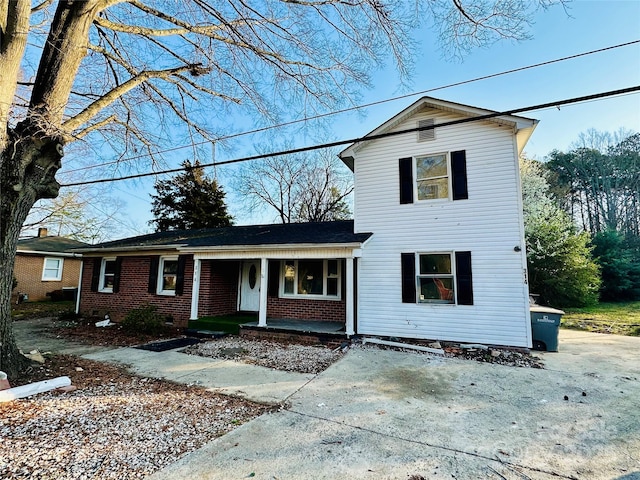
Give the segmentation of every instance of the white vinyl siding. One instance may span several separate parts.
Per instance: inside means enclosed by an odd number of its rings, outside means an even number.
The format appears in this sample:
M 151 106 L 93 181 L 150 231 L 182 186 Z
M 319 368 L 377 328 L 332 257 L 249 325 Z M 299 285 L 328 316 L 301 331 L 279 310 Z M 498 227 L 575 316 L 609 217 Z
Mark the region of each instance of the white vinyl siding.
M 519 195 L 519 176 L 513 127 L 482 121 L 437 128 L 435 139 L 426 144 L 417 142 L 416 135 L 400 135 L 369 142 L 357 151 L 355 157 L 355 232 L 374 232 L 363 250 L 358 273 L 358 334 L 435 339 L 527 347 L 530 334 L 526 312 L 528 290 L 525 280 L 524 252 L 513 251 L 516 246 L 522 248 L 522 216 Z M 473 260 L 473 289 L 474 305 L 453 305 L 448 308 L 429 303 L 402 304 L 400 256 L 402 252 L 448 252 L 471 251 Z M 468 201 L 399 203 L 398 182 L 398 159 L 418 156 L 431 152 L 449 152 L 466 150 Z M 437 117 L 436 125 L 462 117 L 437 110 L 427 110 L 396 125 L 394 131 L 415 127 L 417 119 Z

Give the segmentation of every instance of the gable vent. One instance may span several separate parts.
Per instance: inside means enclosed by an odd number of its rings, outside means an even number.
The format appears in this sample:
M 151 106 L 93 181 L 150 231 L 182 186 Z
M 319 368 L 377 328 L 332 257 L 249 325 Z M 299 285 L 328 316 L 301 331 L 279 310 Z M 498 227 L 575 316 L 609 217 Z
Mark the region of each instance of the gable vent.
M 422 130 L 418 132 L 418 140 L 419 142 L 435 140 L 435 130 L 436 129 L 432 128 L 427 130 Z M 434 127 L 434 119 L 426 119 L 424 120 L 418 120 L 418 128 L 429 127 Z

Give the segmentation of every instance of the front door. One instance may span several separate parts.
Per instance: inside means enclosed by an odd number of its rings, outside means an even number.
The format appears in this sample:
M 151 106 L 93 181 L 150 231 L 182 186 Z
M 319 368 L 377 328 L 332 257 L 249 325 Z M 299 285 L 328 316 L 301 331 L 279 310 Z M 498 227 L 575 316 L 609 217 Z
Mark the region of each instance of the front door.
M 242 270 L 240 290 L 240 305 L 239 309 L 242 311 L 250 311 L 255 312 L 259 311 L 260 299 L 260 261 L 245 261 L 242 266 Z

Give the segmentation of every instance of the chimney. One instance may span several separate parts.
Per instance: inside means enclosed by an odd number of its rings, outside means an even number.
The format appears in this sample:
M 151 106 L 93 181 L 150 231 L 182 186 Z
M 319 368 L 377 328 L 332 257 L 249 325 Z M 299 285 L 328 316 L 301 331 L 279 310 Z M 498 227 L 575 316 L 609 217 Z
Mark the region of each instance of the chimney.
M 48 234 L 48 229 L 46 228 L 41 227 L 39 228 L 38 229 L 38 237 L 46 237 Z

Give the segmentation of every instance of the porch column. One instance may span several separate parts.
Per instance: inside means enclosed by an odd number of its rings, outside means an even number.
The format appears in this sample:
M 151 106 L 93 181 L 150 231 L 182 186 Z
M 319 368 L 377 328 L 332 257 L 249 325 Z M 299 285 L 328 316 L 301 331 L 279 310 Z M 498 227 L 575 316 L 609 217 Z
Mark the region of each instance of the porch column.
M 197 258 L 194 255 L 194 262 L 193 277 L 192 288 L 191 309 L 190 320 L 198 320 L 198 312 L 199 296 L 200 286 L 201 264 L 202 260 Z
M 268 262 L 267 258 L 261 258 L 260 279 L 259 305 L 258 326 L 261 327 L 267 327 L 267 306 L 268 284 Z
M 346 312 L 345 325 L 346 335 L 351 336 L 355 334 L 354 327 L 354 258 L 346 258 L 345 265 L 346 263 L 345 282 L 346 282 L 345 289 L 345 293 L 346 297 L 345 302 Z

